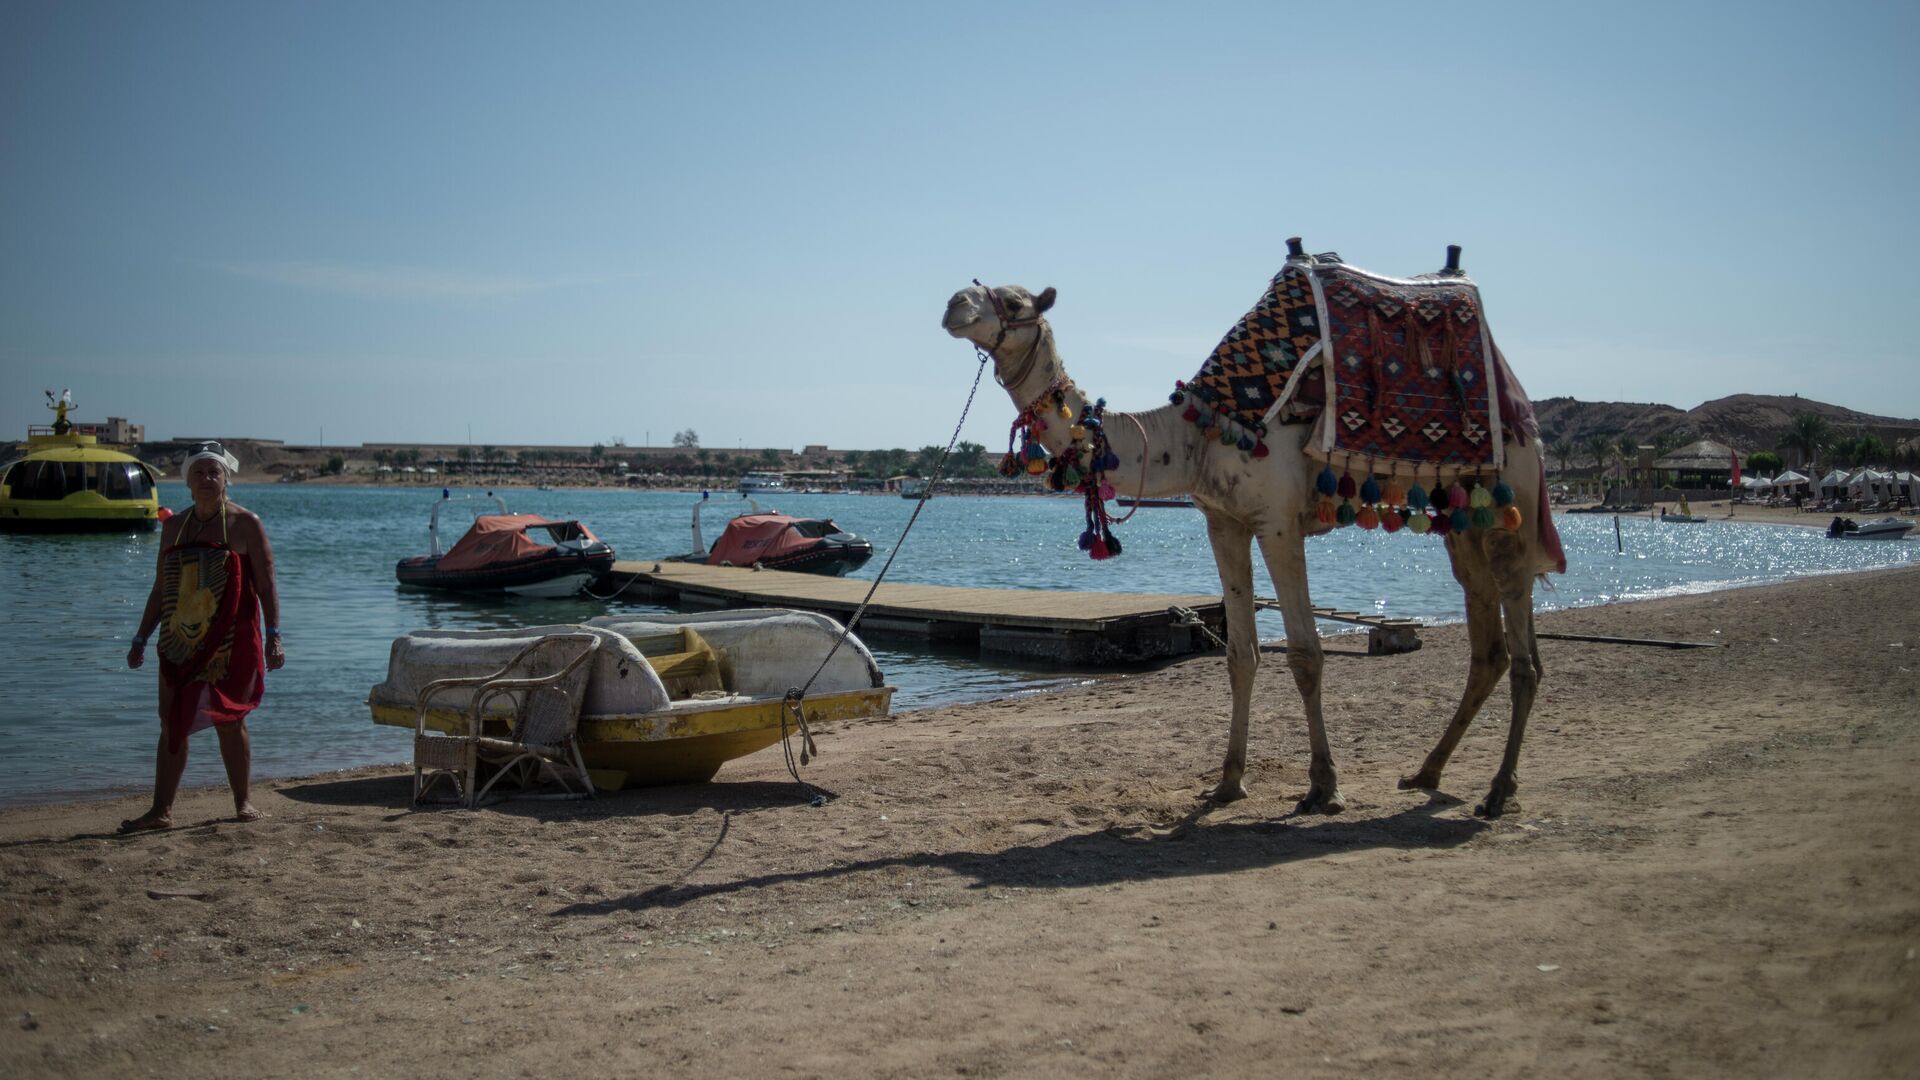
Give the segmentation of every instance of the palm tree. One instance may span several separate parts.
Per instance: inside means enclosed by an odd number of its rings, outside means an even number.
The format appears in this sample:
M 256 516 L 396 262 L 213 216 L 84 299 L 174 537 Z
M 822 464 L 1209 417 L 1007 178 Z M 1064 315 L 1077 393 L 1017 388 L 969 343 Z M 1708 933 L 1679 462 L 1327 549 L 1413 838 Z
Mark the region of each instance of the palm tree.
M 1800 456 L 1800 464 L 1811 476 L 1815 471 L 1815 462 L 1820 454 L 1834 443 L 1834 432 L 1826 418 L 1815 413 L 1804 412 L 1794 416 L 1787 431 L 1778 440 L 1778 449 L 1796 451 Z
M 1592 435 L 1585 439 L 1581 446 L 1592 461 L 1595 467 L 1604 470 L 1615 449 L 1614 439 L 1606 435 Z
M 1558 464 L 1558 472 L 1565 473 L 1568 469 L 1571 462 L 1578 454 L 1578 446 L 1570 438 L 1560 438 L 1552 441 L 1547 448 L 1548 453 Z

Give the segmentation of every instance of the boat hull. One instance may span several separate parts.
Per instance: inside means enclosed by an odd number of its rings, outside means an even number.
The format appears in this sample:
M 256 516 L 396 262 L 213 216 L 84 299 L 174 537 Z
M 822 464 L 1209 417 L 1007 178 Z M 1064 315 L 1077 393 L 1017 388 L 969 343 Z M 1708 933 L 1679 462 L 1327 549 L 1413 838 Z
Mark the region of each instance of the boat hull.
M 77 510 L 67 513 L 37 513 L 41 507 L 28 508 L 0 502 L 0 532 L 21 533 L 106 533 L 149 532 L 158 528 L 161 523 L 154 508 L 138 508 L 138 512 L 128 512 L 133 508 L 115 508 L 116 512 Z
M 589 582 L 611 570 L 615 556 L 610 551 L 593 555 L 556 554 L 462 571 L 449 572 L 437 570 L 438 559 L 419 557 L 403 560 L 396 565 L 396 577 L 400 585 L 406 587 L 468 593 L 505 593 L 541 597 L 563 597 L 572 595 Z
M 580 720 L 580 746 L 583 760 L 594 773 L 595 784 L 606 789 L 706 782 L 727 762 L 769 747 L 780 740 L 784 700 L 768 698 L 671 710 L 642 716 L 588 716 Z M 813 695 L 804 701 L 809 727 L 840 721 L 887 715 L 894 687 L 882 687 Z M 376 703 L 371 706 L 375 723 L 412 730 L 415 720 L 413 709 Z M 463 712 L 451 709 L 429 709 L 426 726 L 445 734 L 465 723 Z M 486 724 L 505 735 L 505 721 L 489 719 Z

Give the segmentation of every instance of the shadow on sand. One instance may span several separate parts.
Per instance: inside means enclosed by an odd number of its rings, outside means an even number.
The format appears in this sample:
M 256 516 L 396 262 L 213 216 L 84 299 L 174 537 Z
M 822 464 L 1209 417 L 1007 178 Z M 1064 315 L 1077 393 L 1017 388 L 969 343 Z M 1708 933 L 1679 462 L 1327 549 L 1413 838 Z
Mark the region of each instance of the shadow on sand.
M 726 882 L 692 885 L 683 882 L 657 886 L 632 894 L 557 908 L 554 916 L 594 916 L 680 906 L 703 898 L 796 883 L 835 879 L 895 868 L 937 869 L 973 879 L 969 888 L 1077 888 L 1174 877 L 1212 875 L 1277 866 L 1296 861 L 1371 849 L 1431 849 L 1458 846 L 1491 827 L 1482 820 L 1438 817 L 1436 813 L 1459 803 L 1442 795 L 1386 817 L 1351 820 L 1310 815 L 1267 821 L 1207 824 L 1213 806 L 1200 807 L 1168 829 L 1100 829 L 994 852 L 930 852 L 871 859 L 816 870 L 762 874 Z M 717 849 L 726 834 L 724 825 L 712 848 Z

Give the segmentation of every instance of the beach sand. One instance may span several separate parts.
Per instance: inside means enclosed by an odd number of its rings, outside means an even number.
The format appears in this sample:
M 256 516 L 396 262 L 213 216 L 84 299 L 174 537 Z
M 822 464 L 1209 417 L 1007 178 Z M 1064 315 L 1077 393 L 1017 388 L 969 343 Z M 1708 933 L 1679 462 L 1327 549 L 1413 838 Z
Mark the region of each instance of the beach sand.
M 122 839 L 107 835 L 141 800 L 1 811 L 0 1076 L 1024 1076 L 1028 1075 L 1818 1077 L 1912 1076 L 1920 1056 L 1920 567 L 1544 615 L 1542 632 L 1714 642 L 1686 650 L 1543 639 L 1546 681 L 1530 727 L 1517 810 L 1493 824 L 1473 818 L 1505 739 L 1504 682 L 1457 754 L 1438 797 L 1395 790 L 1437 737 L 1466 674 L 1464 631 L 1431 628 L 1417 653 L 1375 658 L 1337 641 L 1327 663 L 1327 714 L 1349 809 L 1339 816 L 1293 816 L 1305 786 L 1306 735 L 1284 657 L 1269 651 L 1258 678 L 1248 801 L 1208 806 L 1226 736 L 1227 684 L 1217 655 L 1057 693 L 910 713 L 829 731 L 805 776 L 835 798 L 805 806 L 773 750 L 728 766 L 713 785 L 618 794 L 592 803 L 515 802 L 477 812 L 408 809 L 408 774 L 389 768 L 262 784 L 254 797 L 269 819 L 238 826 L 220 789 L 183 797 L 174 831 Z

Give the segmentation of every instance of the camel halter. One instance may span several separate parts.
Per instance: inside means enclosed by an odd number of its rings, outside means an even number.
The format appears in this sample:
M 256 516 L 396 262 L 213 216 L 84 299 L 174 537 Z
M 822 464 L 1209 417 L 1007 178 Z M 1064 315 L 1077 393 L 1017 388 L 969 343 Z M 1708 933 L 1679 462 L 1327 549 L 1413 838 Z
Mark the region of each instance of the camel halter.
M 983 356 L 991 356 L 995 361 L 995 380 L 1005 389 L 1011 391 L 1029 376 L 1038 354 L 1038 348 L 1049 330 L 1043 316 L 1037 311 L 1033 317 L 1025 319 L 1012 319 L 996 291 L 975 278 L 972 283 L 984 290 L 995 312 L 1000 328 L 993 343 L 982 350 Z M 1002 379 L 998 370 L 998 351 L 1004 345 L 1010 331 L 1027 327 L 1038 327 L 1039 331 L 1014 375 L 1009 378 Z

